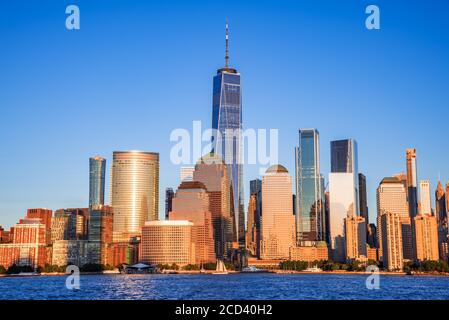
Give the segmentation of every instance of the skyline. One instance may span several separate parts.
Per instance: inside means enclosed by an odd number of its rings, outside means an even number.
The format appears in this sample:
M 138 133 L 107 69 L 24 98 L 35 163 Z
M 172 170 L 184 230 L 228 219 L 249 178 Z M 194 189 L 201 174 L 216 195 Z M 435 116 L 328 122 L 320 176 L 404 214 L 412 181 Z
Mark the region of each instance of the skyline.
M 170 131 L 176 128 L 191 129 L 193 119 L 210 126 L 212 95 L 212 77 L 223 64 L 225 14 L 214 12 L 215 5 L 205 5 L 205 14 L 189 20 L 188 36 L 176 25 L 164 30 L 164 36 L 148 31 L 165 25 L 162 18 L 146 19 L 158 12 L 175 19 L 203 4 L 197 3 L 191 8 L 180 4 L 169 14 L 165 5 L 140 4 L 133 8 L 80 2 L 81 29 L 72 33 L 64 29 L 64 6 L 34 5 L 6 4 L 6 10 L 0 10 L 0 36 L 8 49 L 0 51 L 0 82 L 3 88 L 0 98 L 0 119 L 9 119 L 0 126 L 1 155 L 0 160 L 0 213 L 3 227 L 14 225 L 28 208 L 47 207 L 53 209 L 88 206 L 88 158 L 98 154 L 107 159 L 106 199 L 109 199 L 110 172 L 113 151 L 136 149 L 160 153 L 160 179 L 159 194 L 163 195 L 166 187 L 178 188 L 180 167 L 170 164 L 169 151 L 173 144 L 169 140 Z M 359 147 L 359 171 L 366 175 L 370 222 L 376 221 L 375 191 L 382 178 L 405 171 L 405 148 L 417 148 L 418 181 L 429 178 L 433 208 L 438 174 L 444 186 L 449 178 L 449 169 L 445 164 L 449 151 L 444 148 L 444 129 L 449 113 L 446 107 L 449 94 L 443 90 L 449 83 L 445 76 L 449 70 L 448 53 L 449 24 L 443 15 L 447 4 L 439 3 L 442 8 L 427 16 L 436 4 L 422 4 L 403 13 L 401 5 L 378 1 L 382 14 L 381 31 L 364 30 L 364 4 L 291 4 L 273 12 L 274 20 L 258 19 L 272 3 L 264 3 L 264 10 L 252 10 L 247 1 L 229 15 L 231 65 L 242 73 L 243 128 L 279 128 L 279 163 L 294 173 L 294 149 L 298 143 L 298 129 L 312 127 L 320 131 L 320 165 L 327 184 L 330 167 L 330 140 L 357 139 Z M 245 212 L 248 202 L 249 181 L 260 177 L 257 166 L 244 165 Z M 6 14 L 11 11 L 20 12 L 21 20 L 13 21 Z M 372 113 L 365 116 L 358 114 L 362 105 Z M 159 201 L 159 218 L 164 214 L 162 196 Z M 43 24 L 38 28 L 30 28 L 37 18 Z M 424 20 L 415 19 L 421 9 Z M 105 17 L 119 23 L 109 25 Z M 372 62 L 379 54 L 382 59 L 378 62 Z M 378 154 L 380 137 L 381 141 L 382 154 Z M 113 46 L 114 40 L 121 40 L 120 45 Z M 430 113 L 424 99 L 432 105 Z M 149 43 L 158 45 L 157 53 Z M 378 121 L 385 122 L 380 131 Z M 4 25 L 13 32 L 5 33 Z M 125 46 L 132 53 L 128 58 Z M 374 102 L 366 99 L 375 96 Z

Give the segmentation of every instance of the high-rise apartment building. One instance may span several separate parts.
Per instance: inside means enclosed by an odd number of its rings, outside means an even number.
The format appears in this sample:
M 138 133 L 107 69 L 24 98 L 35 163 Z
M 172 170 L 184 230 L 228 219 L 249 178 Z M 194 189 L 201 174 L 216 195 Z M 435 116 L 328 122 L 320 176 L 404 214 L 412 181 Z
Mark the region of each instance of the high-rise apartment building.
M 274 165 L 267 169 L 266 173 L 262 180 L 262 207 L 261 230 L 261 242 L 260 255 L 261 259 L 289 259 L 291 248 L 295 246 L 296 242 L 295 229 L 295 219 L 293 213 L 292 188 L 292 179 L 286 168 L 281 165 Z
M 96 205 L 104 205 L 105 189 L 106 160 L 107 159 L 97 156 L 89 158 L 89 207 Z
M 111 187 L 111 203 L 114 212 L 113 231 L 113 242 L 128 242 L 131 237 L 140 235 L 141 228 L 146 221 L 158 220 L 159 190 L 159 153 L 136 151 L 115 151 L 113 157 Z
M 242 139 L 241 141 L 242 119 L 242 105 L 240 75 L 237 70 L 229 66 L 228 41 L 228 25 L 226 22 L 226 43 L 225 66 L 219 69 L 213 80 L 213 101 L 212 128 L 215 130 L 213 140 L 213 147 L 212 152 L 220 156 L 228 167 L 228 172 L 230 179 L 233 204 L 233 209 L 235 213 L 234 227 L 239 245 L 243 248 L 245 245 L 245 230 L 243 192 L 243 176 L 241 159 Z
M 438 236 L 438 231 L 437 222 L 435 217 L 429 214 L 421 214 L 414 217 L 415 223 L 415 228 L 416 236 L 415 234 L 416 244 L 416 258 L 421 261 L 429 260 L 434 261 L 439 261 Z
M 295 202 L 296 234 L 297 244 L 302 245 L 308 242 L 325 241 L 326 229 L 324 206 L 324 193 L 322 179 L 320 172 L 319 141 L 319 132 L 315 129 L 299 129 L 299 147 L 296 148 L 296 204 Z
M 407 178 L 408 198 L 409 210 L 409 214 L 412 220 L 418 213 L 418 205 L 417 174 L 416 151 L 413 147 L 406 150 L 406 158 Z
M 359 212 L 359 192 L 357 156 L 357 144 L 355 140 L 351 139 L 345 140 L 331 141 L 331 172 L 329 175 L 329 205 L 330 235 L 331 255 L 334 261 L 340 262 L 344 262 L 346 257 L 345 228 L 344 219 L 357 216 Z
M 402 270 L 403 266 L 403 256 L 402 233 L 401 223 L 399 214 L 391 212 L 383 212 L 380 217 L 380 222 L 379 229 L 382 229 L 382 235 L 381 239 L 382 245 L 382 258 L 384 267 L 391 271 L 396 270 Z
M 425 215 L 430 215 L 432 214 L 431 203 L 430 182 L 429 180 L 421 180 L 420 183 L 420 214 Z
M 169 220 L 186 220 L 193 223 L 192 230 L 192 240 L 195 251 L 195 264 L 199 265 L 210 262 L 216 262 L 212 219 L 212 215 L 209 209 L 209 195 L 204 184 L 196 181 L 189 182 L 184 180 L 178 188 L 176 195 L 173 199 L 173 206 L 172 210 L 169 214 Z
M 345 218 L 345 229 L 346 251 L 346 259 L 351 260 L 366 260 L 367 256 L 366 239 L 366 226 L 365 219 L 360 216 L 354 216 Z

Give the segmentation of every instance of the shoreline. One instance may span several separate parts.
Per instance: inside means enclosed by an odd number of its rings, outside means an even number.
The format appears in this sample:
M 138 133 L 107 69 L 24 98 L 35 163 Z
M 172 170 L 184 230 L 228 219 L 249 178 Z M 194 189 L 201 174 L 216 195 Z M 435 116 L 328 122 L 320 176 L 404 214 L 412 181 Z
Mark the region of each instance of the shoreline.
M 256 272 L 252 273 L 248 272 L 228 271 L 229 275 L 236 274 L 268 274 L 266 273 L 281 275 L 369 275 L 373 273 L 361 271 L 325 271 L 313 272 L 309 271 L 277 270 L 270 270 L 268 271 Z M 380 271 L 376 274 L 382 275 L 395 276 L 415 276 L 424 277 L 428 276 L 439 277 L 449 277 L 449 273 L 417 272 L 410 274 L 403 272 Z M 216 271 L 209 270 L 203 273 L 199 271 L 183 270 L 171 270 L 166 272 L 155 273 L 153 274 L 166 275 L 172 275 L 176 274 L 181 275 L 212 275 Z M 8 274 L 0 274 L 0 278 L 4 277 L 11 278 L 17 277 L 22 278 L 30 278 L 38 276 L 67 276 L 71 274 L 56 272 L 54 273 L 41 273 L 30 275 Z M 115 273 L 91 272 L 81 272 L 80 275 L 102 275 L 107 276 L 114 275 L 127 275 L 129 274 Z

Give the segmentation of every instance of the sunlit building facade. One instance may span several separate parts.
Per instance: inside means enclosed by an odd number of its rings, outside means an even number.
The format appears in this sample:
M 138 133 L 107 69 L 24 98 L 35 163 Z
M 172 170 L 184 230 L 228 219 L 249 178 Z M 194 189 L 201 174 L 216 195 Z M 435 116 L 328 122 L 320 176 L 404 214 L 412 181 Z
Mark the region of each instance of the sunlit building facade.
M 344 220 L 349 217 L 353 217 L 357 216 L 359 212 L 358 197 L 359 195 L 357 151 L 357 144 L 355 140 L 351 139 L 331 141 L 331 172 L 329 175 L 329 211 L 330 238 L 331 254 L 334 261 L 341 262 L 345 262 L 346 257 L 345 225 Z
M 192 230 L 192 240 L 195 251 L 195 264 L 199 265 L 216 261 L 212 219 L 212 215 L 209 209 L 209 195 L 203 183 L 199 182 L 189 182 L 185 181 L 179 186 L 173 201 L 173 207 L 169 214 L 169 220 L 186 220 L 193 223 Z
M 232 199 L 231 188 L 228 171 L 228 167 L 219 156 L 211 153 L 204 156 L 197 162 L 193 176 L 193 180 L 204 184 L 209 196 L 209 206 L 212 216 L 212 222 L 214 230 L 214 243 L 216 256 L 220 258 L 226 257 L 229 250 L 233 248 L 233 244 L 237 242 L 233 221 L 235 217 L 232 213 Z
M 377 209 L 378 225 L 377 229 L 378 235 L 378 240 L 382 239 L 383 229 L 382 231 L 381 216 L 387 212 L 396 214 L 400 220 L 401 224 L 401 243 L 403 246 L 403 259 L 412 260 L 414 255 L 413 249 L 414 247 L 412 243 L 413 239 L 412 234 L 412 227 L 409 214 L 409 210 L 407 200 L 407 190 L 404 185 L 403 182 L 396 177 L 387 177 L 382 180 L 377 189 Z M 379 241 L 380 250 L 382 250 L 383 242 Z
M 421 180 L 420 183 L 420 214 L 425 215 L 430 215 L 432 214 L 431 203 L 430 180 Z
M 406 157 L 407 179 L 408 196 L 409 212 L 410 218 L 413 219 L 418 213 L 418 201 L 417 178 L 417 172 L 416 153 L 416 149 L 412 148 L 406 149 Z
M 149 221 L 142 227 L 141 252 L 140 260 L 145 263 L 158 265 L 159 264 L 174 264 L 181 266 L 191 264 L 195 264 L 195 248 L 192 239 L 192 231 L 193 223 L 186 220 L 171 220 L 169 221 Z
M 382 245 L 382 258 L 383 264 L 385 268 L 391 271 L 398 270 L 402 270 L 403 264 L 403 256 L 402 233 L 402 229 L 400 217 L 397 213 L 387 212 L 383 212 L 380 217 L 380 229 L 382 229 L 382 235 L 381 239 Z
M 292 188 L 292 179 L 286 168 L 281 165 L 274 165 L 267 169 L 266 173 L 262 180 L 262 207 L 260 257 L 262 259 L 289 259 L 291 248 L 296 245 L 295 219 L 293 213 Z
M 429 260 L 432 261 L 439 261 L 438 235 L 438 231 L 437 222 L 435 217 L 429 214 L 423 215 L 419 214 L 414 218 L 415 222 L 416 256 L 417 259 L 421 261 Z
M 346 260 L 366 260 L 367 256 L 366 237 L 366 226 L 365 219 L 360 216 L 355 216 L 351 217 L 345 218 L 345 229 L 346 251 Z
M 113 157 L 111 187 L 111 203 L 114 212 L 113 233 L 113 242 L 129 241 L 131 237 L 140 235 L 141 228 L 146 221 L 158 220 L 159 192 L 159 153 L 136 151 L 118 151 L 113 153 Z

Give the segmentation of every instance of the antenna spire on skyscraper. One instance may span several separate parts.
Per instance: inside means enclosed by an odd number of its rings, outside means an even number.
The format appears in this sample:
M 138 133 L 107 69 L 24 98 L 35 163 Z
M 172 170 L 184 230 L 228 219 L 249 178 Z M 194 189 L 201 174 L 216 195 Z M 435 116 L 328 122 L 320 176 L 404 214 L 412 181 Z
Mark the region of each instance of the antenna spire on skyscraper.
M 229 46 L 228 41 L 229 43 L 228 25 L 228 19 L 226 16 L 226 34 L 225 38 L 226 42 L 225 62 L 225 67 L 228 68 L 229 66 L 229 49 L 228 51 Z

